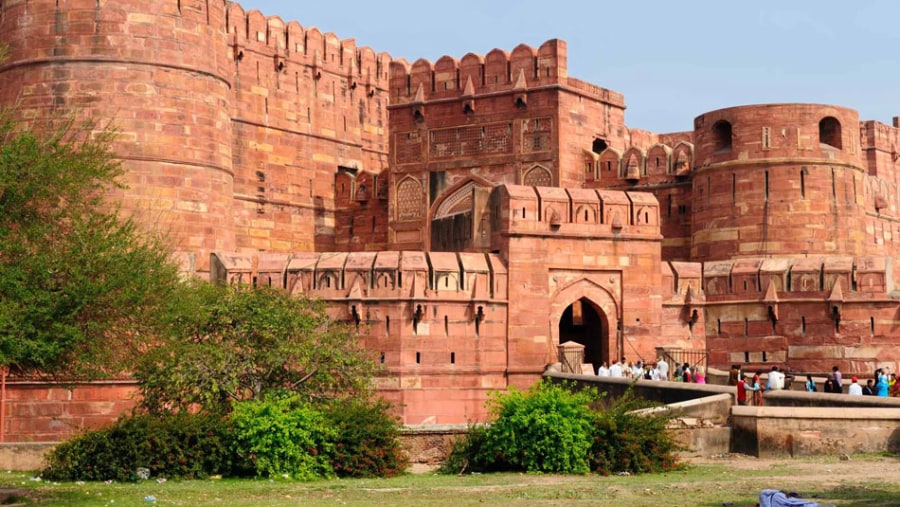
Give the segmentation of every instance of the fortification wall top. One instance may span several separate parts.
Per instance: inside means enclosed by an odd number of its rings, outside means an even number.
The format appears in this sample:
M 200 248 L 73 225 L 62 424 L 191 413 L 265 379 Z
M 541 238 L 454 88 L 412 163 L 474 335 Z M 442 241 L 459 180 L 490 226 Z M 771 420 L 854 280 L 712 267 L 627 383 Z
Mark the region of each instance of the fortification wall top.
M 357 47 L 355 39 L 341 39 L 333 33 L 323 33 L 316 27 L 303 27 L 296 21 L 285 22 L 278 16 L 266 16 L 258 10 L 245 11 L 238 3 L 227 3 L 225 27 L 235 58 L 239 59 L 242 51 L 253 51 L 273 57 L 273 70 L 282 72 L 288 64 L 298 64 L 314 68 L 313 76 L 317 78 L 324 72 L 351 78 L 351 83 L 363 85 L 371 89 L 387 89 L 391 56 L 384 52 L 379 53 L 368 47 Z
M 613 234 L 623 233 L 655 238 L 659 236 L 659 203 L 651 193 L 582 189 L 565 189 L 553 187 L 533 187 L 505 184 L 494 188 L 491 198 L 491 207 L 496 231 L 539 233 L 602 234 L 606 233 Z
M 292 254 L 249 254 L 216 252 L 211 254 L 210 279 L 217 283 L 265 285 L 287 290 L 294 294 L 302 294 L 329 299 L 342 299 L 358 300 L 392 297 L 424 298 L 435 297 L 464 300 L 479 299 L 505 300 L 507 270 L 498 254 L 406 251 L 380 251 L 376 252 L 300 252 Z
M 871 256 L 855 257 L 837 255 L 805 258 L 756 258 L 708 262 L 703 264 L 703 286 L 705 294 L 710 297 L 739 295 L 759 297 L 768 291 L 770 283 L 781 297 L 788 297 L 793 293 L 802 296 L 814 293 L 838 302 L 869 299 L 875 296 L 883 296 L 893 290 L 892 261 L 891 257 L 879 257 Z
M 424 59 L 420 59 L 411 64 L 402 60 L 393 61 L 391 65 L 390 93 L 392 104 L 412 103 L 502 92 L 521 91 L 547 85 L 562 85 L 570 87 L 598 100 L 624 107 L 624 98 L 621 94 L 569 77 L 567 69 L 567 47 L 564 41 L 552 38 L 536 49 L 523 43 L 510 52 L 495 48 L 483 56 L 471 52 L 460 59 L 444 55 L 434 63 Z
M 694 123 L 695 160 L 698 167 L 732 162 L 751 163 L 758 160 L 787 159 L 833 163 L 842 163 L 862 168 L 858 113 L 852 109 L 831 105 L 790 103 L 740 106 L 708 112 L 695 118 Z

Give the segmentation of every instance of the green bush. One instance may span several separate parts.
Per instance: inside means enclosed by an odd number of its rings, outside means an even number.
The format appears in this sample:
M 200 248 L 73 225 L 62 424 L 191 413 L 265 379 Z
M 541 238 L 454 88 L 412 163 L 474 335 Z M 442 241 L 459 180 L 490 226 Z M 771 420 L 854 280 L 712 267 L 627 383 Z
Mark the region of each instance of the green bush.
M 258 476 L 275 477 L 285 475 L 298 480 L 310 480 L 334 477 L 329 457 L 335 454 L 334 443 L 337 439 L 337 433 L 331 426 L 323 413 L 304 403 L 295 395 L 272 396 L 262 401 L 243 401 L 234 404 L 230 419 L 232 427 L 233 450 L 239 458 L 249 464 Z
M 646 408 L 652 404 L 634 397 L 632 390 L 628 390 L 623 397 L 616 399 L 607 407 L 599 412 L 595 423 L 593 444 L 591 449 L 590 460 L 591 470 L 602 475 L 608 475 L 615 472 L 645 473 L 666 471 L 678 467 L 676 453 L 679 447 L 667 430 L 668 416 L 653 414 L 636 414 L 635 410 Z
M 408 459 L 400 444 L 401 425 L 397 417 L 390 414 L 390 405 L 382 400 L 350 400 L 334 400 L 325 411 L 331 425 L 337 433 L 337 438 L 331 458 L 331 464 L 334 471 L 339 477 L 390 477 L 402 474 L 408 465 Z
M 136 480 L 135 471 L 140 467 L 149 469 L 152 476 L 172 478 L 203 478 L 209 475 L 227 473 L 230 461 L 225 429 L 220 418 L 182 413 L 163 417 L 143 415 L 123 417 L 107 428 L 83 434 L 56 447 L 48 456 L 49 465 L 42 473 L 43 477 L 50 480 L 85 480 L 94 481 L 111 479 L 121 481 Z
M 486 464 L 482 463 L 478 460 L 478 453 L 484 443 L 487 427 L 483 425 L 470 424 L 465 435 L 455 439 L 452 444 L 450 453 L 438 469 L 438 473 L 445 474 L 462 474 L 468 472 L 484 470 L 488 468 Z
M 445 473 L 515 470 L 532 472 L 583 473 L 590 471 L 604 475 L 616 472 L 642 473 L 666 471 L 678 467 L 676 453 L 679 448 L 667 431 L 668 415 L 640 414 L 633 412 L 652 405 L 635 397 L 631 390 L 606 406 L 599 406 L 602 397 L 593 389 L 572 393 L 569 386 L 542 382 L 525 393 L 514 391 L 498 395 L 490 401 L 491 413 L 497 418 L 488 427 L 471 425 L 468 434 L 455 442 L 448 457 L 439 471 Z
M 542 381 L 525 392 L 514 390 L 496 395 L 488 402 L 490 411 L 497 418 L 487 430 L 475 461 L 487 465 L 488 469 L 517 470 L 529 472 L 574 473 L 585 473 L 589 471 L 588 457 L 592 442 L 592 429 L 595 416 L 590 407 L 591 403 L 599 398 L 596 390 L 588 389 L 574 393 L 566 387 Z

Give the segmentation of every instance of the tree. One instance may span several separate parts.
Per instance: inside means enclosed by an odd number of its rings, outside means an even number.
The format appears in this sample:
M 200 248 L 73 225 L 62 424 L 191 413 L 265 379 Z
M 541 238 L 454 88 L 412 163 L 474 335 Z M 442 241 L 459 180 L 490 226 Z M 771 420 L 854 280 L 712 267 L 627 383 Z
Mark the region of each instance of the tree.
M 323 302 L 297 297 L 269 288 L 236 287 L 198 284 L 192 294 L 196 300 L 184 306 L 192 311 L 183 316 L 173 329 L 176 333 L 163 344 L 143 356 L 135 375 L 139 381 L 144 408 L 154 414 L 191 408 L 221 413 L 230 411 L 232 402 L 252 399 L 260 400 L 270 393 L 284 390 L 296 392 L 303 399 L 313 402 L 342 397 L 369 395 L 371 380 L 378 370 L 366 351 L 360 346 L 357 336 L 346 326 L 335 323 L 325 314 Z
M 111 187 L 117 186 L 122 169 L 109 147 L 115 132 L 70 122 L 44 131 L 15 122 L 9 110 L 0 114 L 0 364 L 20 373 L 42 373 L 90 378 L 129 370 L 133 358 L 147 345 L 182 285 L 177 268 L 161 238 L 140 230 L 135 222 L 120 215 L 103 197 Z

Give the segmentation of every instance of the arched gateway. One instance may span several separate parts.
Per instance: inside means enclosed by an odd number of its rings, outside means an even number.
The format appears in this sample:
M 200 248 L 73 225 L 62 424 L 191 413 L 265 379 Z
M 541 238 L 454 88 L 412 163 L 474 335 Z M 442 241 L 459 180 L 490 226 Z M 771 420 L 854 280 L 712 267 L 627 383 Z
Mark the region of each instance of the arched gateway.
M 552 305 L 550 318 L 551 330 L 556 345 L 572 341 L 584 345 L 584 362 L 592 364 L 595 372 L 603 361 L 609 363 L 620 353 L 616 338 L 618 325 L 618 305 L 607 289 L 590 280 L 582 279 L 557 292 Z

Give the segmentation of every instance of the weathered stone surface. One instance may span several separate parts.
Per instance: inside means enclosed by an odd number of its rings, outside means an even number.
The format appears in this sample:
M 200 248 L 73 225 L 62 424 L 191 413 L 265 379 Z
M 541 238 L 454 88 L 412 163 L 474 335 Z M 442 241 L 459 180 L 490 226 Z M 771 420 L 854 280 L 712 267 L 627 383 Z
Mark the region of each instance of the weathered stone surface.
M 529 385 L 553 362 L 560 342 L 581 342 L 588 364 L 654 358 L 658 346 L 708 352 L 709 365 L 768 369 L 773 363 L 796 371 L 861 373 L 900 363 L 900 306 L 896 297 L 900 202 L 897 152 L 900 126 L 860 120 L 854 110 L 832 105 L 778 104 L 734 107 L 700 114 L 691 131 L 659 134 L 625 127 L 623 94 L 569 77 L 565 41 L 410 63 L 336 37 L 229 3 L 66 2 L 13 0 L 0 3 L 0 41 L 11 46 L 10 59 L 0 66 L 0 105 L 16 104 L 20 120 L 40 123 L 59 110 L 114 123 L 119 132 L 113 148 L 123 161 L 129 186 L 110 195 L 126 211 L 167 228 L 185 269 L 231 283 L 261 283 L 326 300 L 331 317 L 355 324 L 363 344 L 384 362 L 389 375 L 377 383 L 409 423 L 458 423 L 485 417 L 483 402 L 491 389 Z M 119 398 L 53 399 L 64 394 L 51 390 L 9 390 L 3 435 L 14 440 L 55 438 L 118 408 Z

